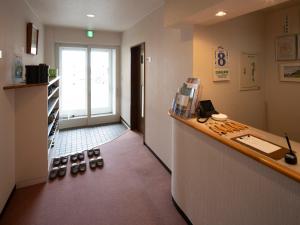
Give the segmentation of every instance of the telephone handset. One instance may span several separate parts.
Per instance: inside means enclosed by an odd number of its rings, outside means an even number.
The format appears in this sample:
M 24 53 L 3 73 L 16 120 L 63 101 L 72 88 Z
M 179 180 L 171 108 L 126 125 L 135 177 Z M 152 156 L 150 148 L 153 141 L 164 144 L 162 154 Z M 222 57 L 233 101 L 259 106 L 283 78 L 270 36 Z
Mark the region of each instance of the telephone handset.
M 204 101 L 200 101 L 197 108 L 197 121 L 201 123 L 203 123 L 207 121 L 211 116 L 213 114 L 218 114 L 218 113 L 215 109 L 211 101 L 212 100 L 202 100 Z

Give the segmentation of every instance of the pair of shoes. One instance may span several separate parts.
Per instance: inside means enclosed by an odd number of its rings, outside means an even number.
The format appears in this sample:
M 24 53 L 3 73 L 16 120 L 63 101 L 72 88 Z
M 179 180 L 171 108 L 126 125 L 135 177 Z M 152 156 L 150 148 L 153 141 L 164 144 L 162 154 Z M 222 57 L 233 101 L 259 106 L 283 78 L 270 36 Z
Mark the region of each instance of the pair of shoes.
M 100 156 L 100 148 L 95 148 L 97 149 L 93 149 L 87 150 L 88 157 L 91 158 L 95 156 L 96 157 Z
M 79 159 L 79 161 L 83 161 L 84 159 L 84 153 L 82 152 L 78 153 L 76 153 L 71 155 L 70 158 L 71 162 L 74 163 L 78 161 Z
M 77 175 L 78 173 L 79 172 L 84 173 L 86 170 L 86 162 L 84 161 L 79 162 L 81 163 L 72 163 L 71 168 L 71 172 L 73 175 Z
M 57 167 L 61 165 L 66 165 L 68 161 L 68 156 L 63 156 L 59 157 L 53 158 L 52 165 L 53 167 Z
M 50 180 L 54 180 L 57 176 L 62 177 L 64 177 L 66 175 L 66 171 L 67 169 L 66 165 L 62 165 L 58 167 L 54 167 L 50 170 L 49 177 Z
M 102 168 L 104 164 L 103 158 L 100 156 L 96 157 L 98 158 L 94 158 L 90 159 L 89 164 L 91 169 L 95 169 L 97 167 Z

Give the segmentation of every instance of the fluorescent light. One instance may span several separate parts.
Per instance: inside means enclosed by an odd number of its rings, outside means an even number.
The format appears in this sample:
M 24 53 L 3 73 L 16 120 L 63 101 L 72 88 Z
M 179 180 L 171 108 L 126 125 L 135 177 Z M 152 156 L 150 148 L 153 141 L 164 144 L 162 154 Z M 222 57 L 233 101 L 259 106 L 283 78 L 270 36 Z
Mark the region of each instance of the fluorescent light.
M 93 14 L 87 14 L 86 16 L 90 18 L 94 18 L 96 16 Z
M 223 11 L 220 11 L 215 14 L 215 15 L 219 17 L 225 16 L 227 13 Z

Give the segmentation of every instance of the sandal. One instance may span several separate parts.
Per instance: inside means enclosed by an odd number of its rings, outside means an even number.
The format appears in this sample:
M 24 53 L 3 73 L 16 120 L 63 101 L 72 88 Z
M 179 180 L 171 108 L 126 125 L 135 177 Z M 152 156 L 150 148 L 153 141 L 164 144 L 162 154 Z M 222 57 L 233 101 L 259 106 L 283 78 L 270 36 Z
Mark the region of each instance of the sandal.
M 71 168 L 71 172 L 74 176 L 75 175 L 79 172 L 79 164 L 77 163 L 72 163 Z
M 50 171 L 49 175 L 49 179 L 52 180 L 54 180 L 57 176 L 59 168 L 57 167 L 53 167 Z
M 63 156 L 61 157 L 60 158 L 60 162 L 62 165 L 66 165 L 68 162 L 68 156 Z
M 95 169 L 97 165 L 96 162 L 97 161 L 93 158 L 94 159 L 90 159 L 89 164 L 91 169 Z
M 70 156 L 70 158 L 71 162 L 74 163 L 78 160 L 78 154 L 76 153 Z
M 53 158 L 52 166 L 54 167 L 58 167 L 59 166 L 61 161 L 60 162 L 60 158 Z
M 103 158 L 100 156 L 96 158 L 96 165 L 99 167 L 103 167 L 104 163 Z
M 94 150 L 92 148 L 91 150 L 87 150 L 87 154 L 89 158 L 92 158 L 94 154 Z
M 86 162 L 85 161 L 81 161 L 79 164 L 79 171 L 81 172 L 85 172 L 86 170 Z
M 80 153 L 78 153 L 77 157 L 79 161 L 83 161 L 84 159 L 84 153 L 82 152 Z
M 58 172 L 58 176 L 60 177 L 64 177 L 66 174 L 67 167 L 64 165 L 63 165 L 59 167 Z
M 96 148 L 98 149 L 93 149 L 94 153 L 94 156 L 98 157 L 99 155 L 100 157 L 100 148 Z

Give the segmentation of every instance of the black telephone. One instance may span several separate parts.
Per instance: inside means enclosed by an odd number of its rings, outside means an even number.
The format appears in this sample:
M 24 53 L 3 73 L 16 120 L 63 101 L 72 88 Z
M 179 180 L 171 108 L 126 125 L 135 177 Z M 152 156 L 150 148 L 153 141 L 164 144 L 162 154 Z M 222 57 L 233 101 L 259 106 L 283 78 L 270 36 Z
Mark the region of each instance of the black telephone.
M 215 109 L 211 101 L 212 100 L 202 100 L 204 101 L 200 101 L 197 108 L 197 121 L 201 123 L 203 123 L 207 121 L 211 116 L 213 114 L 218 114 L 218 113 Z M 205 120 L 200 120 L 203 119 Z

